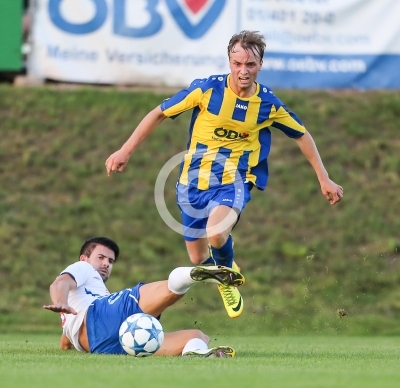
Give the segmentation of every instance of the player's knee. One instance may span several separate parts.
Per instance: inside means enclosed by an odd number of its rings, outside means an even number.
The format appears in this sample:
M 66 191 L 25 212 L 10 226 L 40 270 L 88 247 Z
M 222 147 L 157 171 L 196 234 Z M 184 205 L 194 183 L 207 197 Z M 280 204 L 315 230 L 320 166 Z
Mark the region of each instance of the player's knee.
M 196 266 L 201 264 L 202 262 L 206 260 L 206 258 L 202 259 L 204 258 L 190 258 L 191 263 Z
M 198 338 L 202 340 L 208 345 L 209 341 L 209 337 L 204 333 L 200 330 L 195 329 L 193 335 L 195 336 L 192 338 Z
M 191 262 L 195 265 L 198 265 L 205 261 L 208 258 L 206 254 L 199 253 L 195 252 L 197 253 L 189 253 L 189 258 Z

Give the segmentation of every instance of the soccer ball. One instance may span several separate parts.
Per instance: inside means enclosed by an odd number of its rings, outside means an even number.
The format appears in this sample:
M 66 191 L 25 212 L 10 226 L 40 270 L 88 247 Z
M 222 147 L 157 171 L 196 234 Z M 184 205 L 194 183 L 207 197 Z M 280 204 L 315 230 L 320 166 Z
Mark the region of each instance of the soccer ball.
M 121 324 L 119 331 L 119 341 L 125 352 L 131 355 L 139 357 L 150 356 L 159 349 L 163 342 L 164 338 L 164 331 L 159 321 L 151 315 L 143 313 L 138 313 L 130 316 Z

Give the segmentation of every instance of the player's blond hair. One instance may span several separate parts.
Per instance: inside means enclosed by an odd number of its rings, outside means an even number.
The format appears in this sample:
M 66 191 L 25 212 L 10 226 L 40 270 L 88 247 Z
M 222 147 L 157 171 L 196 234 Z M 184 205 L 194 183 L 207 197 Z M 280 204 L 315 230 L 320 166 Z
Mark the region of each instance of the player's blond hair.
M 252 31 L 244 30 L 239 33 L 233 35 L 229 42 L 227 50 L 228 52 L 228 56 L 230 59 L 230 55 L 233 51 L 236 44 L 240 44 L 242 48 L 246 51 L 251 50 L 255 56 L 259 58 L 261 62 L 263 59 L 264 53 L 266 46 L 265 37 L 258 31 Z

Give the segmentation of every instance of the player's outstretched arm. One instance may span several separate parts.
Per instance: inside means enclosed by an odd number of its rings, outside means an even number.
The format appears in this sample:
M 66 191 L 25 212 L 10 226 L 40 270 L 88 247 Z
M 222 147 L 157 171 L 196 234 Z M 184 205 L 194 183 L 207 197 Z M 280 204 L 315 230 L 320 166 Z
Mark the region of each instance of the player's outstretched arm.
M 73 308 L 68 305 L 68 295 L 70 291 L 76 288 L 76 282 L 69 274 L 65 273 L 57 277 L 55 281 L 50 285 L 50 296 L 53 304 L 48 305 L 44 305 L 43 308 L 47 309 L 54 312 L 72 314 L 76 315 L 77 313 Z
M 163 113 L 160 106 L 158 106 L 148 113 L 138 125 L 130 137 L 119 150 L 114 153 L 106 160 L 105 164 L 108 176 L 110 176 L 112 172 L 122 172 L 125 168 L 131 155 L 142 142 L 163 122 L 166 117 Z
M 318 179 L 320 183 L 322 193 L 330 203 L 332 205 L 340 202 L 343 197 L 343 188 L 331 180 L 324 166 L 314 141 L 312 137 L 308 131 L 301 137 L 296 140 L 297 144 L 310 163 L 314 169 L 317 175 Z

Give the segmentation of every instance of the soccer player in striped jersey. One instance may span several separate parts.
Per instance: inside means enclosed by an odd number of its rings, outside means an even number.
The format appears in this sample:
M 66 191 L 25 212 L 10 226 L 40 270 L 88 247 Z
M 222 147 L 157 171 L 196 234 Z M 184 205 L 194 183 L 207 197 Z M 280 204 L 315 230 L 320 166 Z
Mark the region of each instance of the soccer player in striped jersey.
M 265 47 L 265 38 L 257 32 L 243 31 L 231 37 L 228 47 L 230 74 L 214 75 L 207 78 L 194 80 L 188 88 L 182 90 L 148 113 L 122 147 L 106 160 L 107 174 L 123 171 L 130 157 L 139 145 L 166 117 L 173 118 L 186 110 L 192 110 L 187 151 L 182 162 L 177 188 L 178 205 L 181 211 L 187 250 L 193 264 L 214 264 L 237 268 L 234 259 L 233 240 L 231 232 L 244 208 L 251 198 L 250 191 L 254 186 L 263 191 L 268 183 L 268 159 L 271 143 L 271 127 L 276 128 L 295 140 L 315 171 L 323 194 L 333 206 L 343 198 L 343 188 L 330 179 L 312 137 L 299 118 L 284 105 L 268 86 L 259 84 L 256 80 L 262 65 Z M 218 286 L 229 317 L 236 318 L 243 310 L 243 300 L 237 288 Z

